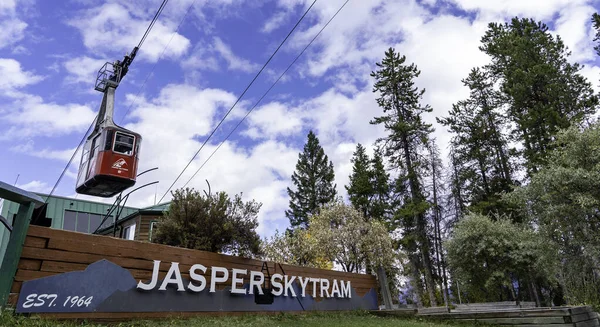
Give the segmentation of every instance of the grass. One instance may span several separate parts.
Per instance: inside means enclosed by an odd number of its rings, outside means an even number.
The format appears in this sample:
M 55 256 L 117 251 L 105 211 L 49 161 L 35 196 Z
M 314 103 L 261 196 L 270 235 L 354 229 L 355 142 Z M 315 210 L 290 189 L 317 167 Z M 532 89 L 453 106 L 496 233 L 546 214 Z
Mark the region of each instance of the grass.
M 160 327 L 164 326 L 183 327 L 212 326 L 218 327 L 235 326 L 251 326 L 264 327 L 287 326 L 316 326 L 321 327 L 334 326 L 353 327 L 357 326 L 400 327 L 430 327 L 453 326 L 477 326 L 473 324 L 443 322 L 432 322 L 416 318 L 379 317 L 363 311 L 355 311 L 342 313 L 330 313 L 324 312 L 301 314 L 288 314 L 284 313 L 273 315 L 257 315 L 210 317 L 202 317 L 186 319 L 142 320 L 129 322 L 113 323 L 112 326 L 125 327 Z M 81 326 L 92 327 L 107 326 L 101 324 L 51 321 L 43 319 L 20 316 L 5 311 L 0 313 L 0 326 L 39 327 L 52 327 L 61 326 L 68 327 Z

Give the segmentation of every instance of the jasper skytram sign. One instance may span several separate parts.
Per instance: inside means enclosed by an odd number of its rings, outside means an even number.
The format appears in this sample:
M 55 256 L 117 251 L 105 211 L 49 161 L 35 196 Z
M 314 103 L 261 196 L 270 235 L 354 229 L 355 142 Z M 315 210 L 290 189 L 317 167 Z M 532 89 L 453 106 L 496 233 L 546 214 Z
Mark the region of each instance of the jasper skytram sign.
M 350 281 L 322 278 L 273 274 L 267 282 L 264 272 L 215 266 L 207 267 L 199 263 L 192 265 L 190 269 L 182 272 L 178 262 L 171 262 L 170 267 L 164 278 L 159 280 L 160 261 L 153 261 L 152 279 L 145 281 L 134 279 L 130 271 L 107 260 L 101 260 L 91 264 L 83 271 L 74 271 L 27 281 L 23 283 L 19 296 L 16 311 L 20 313 L 116 312 L 252 311 L 352 310 L 357 309 L 377 309 L 377 295 L 375 289 L 371 289 L 364 296 L 359 296 Z M 258 296 L 272 296 L 272 301 L 265 303 L 256 300 Z M 189 279 L 184 278 L 182 273 L 189 274 Z M 250 283 L 244 283 L 245 278 Z

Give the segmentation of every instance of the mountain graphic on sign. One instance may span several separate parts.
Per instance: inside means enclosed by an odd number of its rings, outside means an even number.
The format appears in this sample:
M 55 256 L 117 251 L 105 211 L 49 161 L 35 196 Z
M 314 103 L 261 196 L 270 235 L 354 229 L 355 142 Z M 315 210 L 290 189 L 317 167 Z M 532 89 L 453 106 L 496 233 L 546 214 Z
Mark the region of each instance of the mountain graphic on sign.
M 85 270 L 69 272 L 27 281 L 23 283 L 19 296 L 16 310 L 18 313 L 33 312 L 93 312 L 97 306 L 116 292 L 121 291 L 125 291 L 136 288 L 137 283 L 129 271 L 107 260 L 103 259 L 89 265 Z M 58 296 L 55 303 L 60 304 L 51 307 L 45 306 L 23 308 L 23 304 L 27 300 L 27 296 L 31 294 L 43 294 L 57 294 Z M 94 296 L 89 306 L 62 306 L 69 296 L 72 298 L 76 296 L 88 298 Z

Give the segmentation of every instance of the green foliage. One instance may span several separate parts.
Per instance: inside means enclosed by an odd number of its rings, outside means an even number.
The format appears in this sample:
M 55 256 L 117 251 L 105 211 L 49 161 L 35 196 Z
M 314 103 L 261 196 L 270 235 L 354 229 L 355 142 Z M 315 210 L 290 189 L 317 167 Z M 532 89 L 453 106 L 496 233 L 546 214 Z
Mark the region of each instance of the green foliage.
M 515 127 L 511 132 L 514 141 L 522 142 L 524 148 L 521 153 L 525 161 L 524 165 L 529 177 L 545 164 L 549 151 L 553 148 L 552 141 L 559 130 L 581 122 L 596 112 L 598 98 L 594 93 L 590 83 L 578 73 L 582 67 L 576 63 L 569 63 L 567 59 L 570 54 L 559 36 L 555 37 L 549 32 L 546 24 L 534 20 L 514 17 L 508 24 L 490 23 L 482 41 L 480 49 L 491 57 L 492 63 L 486 67 L 492 76 L 499 79 L 501 92 L 505 98 L 504 103 L 508 104 L 506 115 Z
M 374 266 L 390 266 L 400 257 L 393 249 L 392 240 L 385 226 L 377 220 L 368 220 L 356 209 L 338 199 L 324 207 L 319 214 L 311 217 L 309 231 L 316 241 L 320 250 L 328 259 L 341 265 L 344 270 L 350 272 L 359 272 L 364 267 L 367 260 Z
M 269 261 L 294 265 L 325 269 L 331 269 L 333 266 L 330 260 L 327 259 L 316 239 L 310 234 L 309 230 L 298 227 L 281 234 L 277 229 L 273 236 L 263 241 L 262 246 L 263 259 Z
M 433 129 L 431 125 L 423 121 L 421 115 L 433 111 L 429 105 L 421 106 L 420 101 L 425 91 L 415 86 L 415 80 L 421 73 L 414 64 L 406 64 L 406 57 L 399 54 L 393 48 L 389 48 L 381 62 L 376 63 L 378 69 L 370 74 L 375 78 L 373 92 L 378 92 L 377 104 L 383 109 L 383 116 L 375 117 L 370 123 L 376 125 L 383 125 L 388 135 L 377 140 L 377 144 L 382 145 L 383 154 L 397 171 L 398 175 L 393 186 L 394 199 L 392 203 L 393 216 L 389 224 L 392 230 L 401 227 L 403 232 L 402 244 L 408 255 L 411 263 L 412 281 L 415 290 L 423 290 L 418 284 L 420 279 L 419 271 L 422 266 L 431 303 L 435 306 L 433 277 L 429 246 L 429 238 L 427 234 L 427 223 L 425 214 L 429 207 L 423 188 L 423 178 L 428 167 L 427 161 L 422 153 L 427 147 L 429 136 Z M 420 306 L 420 296 L 417 291 L 418 301 Z
M 450 144 L 452 148 L 453 162 L 455 170 L 455 188 L 460 189 L 461 199 L 465 203 L 469 204 L 468 210 L 485 214 L 492 213 L 503 213 L 507 210 L 500 201 L 499 193 L 510 190 L 513 180 L 513 166 L 511 162 L 506 138 L 502 133 L 507 123 L 498 110 L 501 105 L 502 98 L 500 93 L 494 89 L 494 79 L 491 74 L 478 68 L 474 68 L 462 83 L 470 89 L 470 97 L 454 104 L 447 117 L 436 119 L 440 124 L 447 126 L 453 135 Z
M 594 13 L 591 20 L 593 25 L 593 27 L 596 31 L 595 37 L 594 38 L 594 42 L 600 42 L 600 16 L 598 13 Z M 600 56 L 600 43 L 593 48 L 595 49 L 597 54 Z
M 386 171 L 380 149 L 376 149 L 373 159 L 370 159 L 364 147 L 359 143 L 352 157 L 353 171 L 349 178 L 349 185 L 345 186 L 349 196 L 350 201 L 354 207 L 358 210 L 368 219 L 378 219 L 384 221 L 389 218 L 389 198 L 390 194 L 389 175 Z
M 351 203 L 358 210 L 366 217 L 369 217 L 369 208 L 374 191 L 371 183 L 372 177 L 372 173 L 370 168 L 369 157 L 363 145 L 358 143 L 355 151 L 351 160 L 353 166 L 352 173 L 349 177 L 349 185 L 345 186 Z
M 153 242 L 163 244 L 193 249 L 251 257 L 259 254 L 260 238 L 256 232 L 258 225 L 257 215 L 262 204 L 253 201 L 243 202 L 240 195 L 236 194 L 234 198 L 230 198 L 225 192 L 220 192 L 206 196 L 195 190 L 187 188 L 176 190 L 173 194 L 173 199 L 168 209 L 158 223 Z
M 588 303 L 600 305 L 600 239 L 597 232 L 600 228 L 600 121 L 582 130 L 572 127 L 559 133 L 554 150 L 549 157 L 548 165 L 533 176 L 529 184 L 516 190 L 506 196 L 506 200 L 519 206 L 523 215 L 529 217 L 531 223 L 540 226 L 540 230 L 546 235 L 547 239 L 560 248 L 560 253 L 563 264 L 561 276 L 566 295 L 571 303 Z
M 461 288 L 467 288 L 467 292 L 472 297 L 470 301 L 498 301 L 498 289 L 503 286 L 509 286 L 515 278 L 531 279 L 540 278 L 552 281 L 555 275 L 558 262 L 556 256 L 556 250 L 546 242 L 542 236 L 529 228 L 512 223 L 510 219 L 503 217 L 498 217 L 494 220 L 487 216 L 476 213 L 468 213 L 454 228 L 452 237 L 445 244 L 448 254 L 448 262 L 453 275 L 461 284 Z
M 292 181 L 296 188 L 295 191 L 289 188 L 286 189 L 290 198 L 289 204 L 289 208 L 285 213 L 292 227 L 308 228 L 308 221 L 310 216 L 319 212 L 321 206 L 333 200 L 337 196 L 336 186 L 334 182 L 335 177 L 334 173 L 333 164 L 328 158 L 320 144 L 318 138 L 311 130 L 308 134 L 308 139 L 296 165 L 296 170 L 292 176 Z

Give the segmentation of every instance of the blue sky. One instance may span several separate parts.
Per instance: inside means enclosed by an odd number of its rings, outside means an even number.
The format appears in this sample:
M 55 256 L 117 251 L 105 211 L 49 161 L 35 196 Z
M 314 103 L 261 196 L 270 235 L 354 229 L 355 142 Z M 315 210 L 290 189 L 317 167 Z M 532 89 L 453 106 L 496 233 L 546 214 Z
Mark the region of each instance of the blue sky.
M 571 60 L 587 65 L 582 72 L 597 89 L 600 77 L 600 63 L 593 51 L 593 31 L 589 22 L 592 13 L 598 10 L 598 2 L 582 0 L 508 0 L 504 1 L 446 0 L 351 0 L 313 45 L 191 182 L 189 186 L 203 189 L 208 178 L 213 189 L 243 194 L 262 203 L 259 232 L 264 237 L 288 225 L 284 213 L 288 203 L 286 188 L 309 129 L 314 130 L 334 164 L 338 191 L 343 195 L 351 168 L 350 158 L 357 142 L 370 146 L 384 132 L 367 121 L 379 114 L 369 75 L 388 47 L 394 47 L 423 72 L 416 83 L 427 90 L 423 101 L 435 109 L 427 120 L 434 122 L 435 116 L 445 115 L 453 103 L 466 97 L 468 93 L 460 82 L 472 67 L 485 64 L 488 59 L 477 48 L 488 23 L 505 21 L 515 16 L 531 17 L 545 22 L 562 37 L 573 53 Z M 162 196 L 205 139 L 312 1 L 296 0 L 268 0 L 252 1 L 230 0 L 170 0 L 117 91 L 115 121 L 143 135 L 140 170 L 156 167 L 160 169 L 140 177 L 139 184 L 159 180 L 159 185 L 136 192 L 128 204 L 139 206 L 151 205 Z M 12 184 L 19 174 L 18 187 L 48 193 L 98 110 L 102 94 L 92 89 L 96 73 L 104 62 L 120 59 L 136 45 L 161 2 L 157 0 L 106 1 L 74 0 L 56 1 L 0 0 L 0 118 L 0 144 L 4 150 L 0 160 L 0 180 Z M 181 187 L 291 61 L 342 4 L 343 0 L 318 0 L 301 24 L 174 187 Z M 73 197 L 79 153 L 55 193 Z M 444 154 L 449 137 L 443 128 L 434 123 L 437 138 Z

